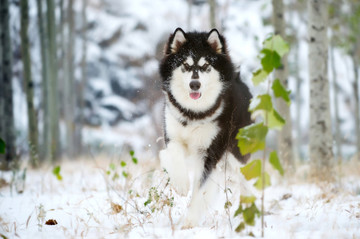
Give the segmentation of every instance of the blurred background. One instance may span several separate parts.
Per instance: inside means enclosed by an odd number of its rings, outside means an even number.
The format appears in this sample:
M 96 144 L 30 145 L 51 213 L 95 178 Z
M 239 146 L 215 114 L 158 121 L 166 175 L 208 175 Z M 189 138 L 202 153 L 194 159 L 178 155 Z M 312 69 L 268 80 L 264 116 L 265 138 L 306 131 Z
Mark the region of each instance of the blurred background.
M 242 80 L 247 83 L 254 95 L 266 90 L 266 85 L 254 88 L 251 82 L 252 73 L 260 67 L 258 55 L 263 42 L 274 30 L 272 19 L 273 2 L 265 0 L 138 0 L 131 1 L 115 0 L 9 0 L 1 0 L 1 35 L 0 122 L 0 137 L 7 143 L 7 154 L 0 156 L 3 168 L 8 167 L 9 163 L 20 159 L 36 165 L 45 161 L 52 162 L 62 158 L 70 159 L 105 153 L 119 155 L 133 150 L 145 158 L 154 158 L 163 147 L 162 132 L 163 95 L 161 91 L 158 69 L 164 46 L 170 34 L 179 26 L 185 30 L 208 31 L 215 27 L 226 37 L 230 54 L 235 65 L 241 72 Z M 330 0 L 328 7 L 328 32 L 329 50 L 328 71 L 330 90 L 330 100 L 334 141 L 333 153 L 339 159 L 352 159 L 359 150 L 359 131 L 359 112 L 360 2 L 356 0 Z M 306 160 L 308 156 L 309 123 L 308 21 L 306 0 L 284 0 L 285 35 L 291 47 L 288 56 L 288 86 L 291 91 L 292 154 L 296 160 Z M 277 148 L 274 134 L 269 137 L 269 147 Z

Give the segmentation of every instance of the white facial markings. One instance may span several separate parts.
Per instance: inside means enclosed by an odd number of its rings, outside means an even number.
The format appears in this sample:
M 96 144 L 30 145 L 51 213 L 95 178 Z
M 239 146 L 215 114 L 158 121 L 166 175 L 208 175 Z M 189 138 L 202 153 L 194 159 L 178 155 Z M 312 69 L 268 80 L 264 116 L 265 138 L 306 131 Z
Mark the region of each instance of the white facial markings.
M 208 64 L 205 59 L 204 57 L 201 57 L 199 60 L 197 65 L 201 67 L 202 67 L 206 64 Z
M 185 61 L 185 63 L 189 65 L 190 66 L 191 66 L 195 63 L 194 62 L 193 58 L 189 56 Z
M 209 64 L 205 59 L 205 57 L 201 57 L 196 63 L 192 57 L 188 57 L 181 66 L 180 66 L 173 71 L 172 79 L 170 83 L 170 89 L 172 94 L 175 98 L 178 103 L 184 108 L 192 110 L 196 112 L 206 111 L 207 110 L 214 105 L 219 95 L 222 91 L 224 87 L 222 82 L 220 80 L 220 76 L 219 72 L 214 69 Z M 194 80 L 192 79 L 193 71 L 186 71 L 184 65 L 188 63 L 189 67 L 191 63 L 196 65 L 200 68 L 198 72 L 199 78 L 195 80 L 201 82 L 201 87 L 197 90 L 201 95 L 201 97 L 195 100 L 190 97 L 190 93 L 194 91 L 190 87 L 190 82 Z M 206 67 L 204 66 L 208 65 L 207 70 L 201 70 L 201 67 Z

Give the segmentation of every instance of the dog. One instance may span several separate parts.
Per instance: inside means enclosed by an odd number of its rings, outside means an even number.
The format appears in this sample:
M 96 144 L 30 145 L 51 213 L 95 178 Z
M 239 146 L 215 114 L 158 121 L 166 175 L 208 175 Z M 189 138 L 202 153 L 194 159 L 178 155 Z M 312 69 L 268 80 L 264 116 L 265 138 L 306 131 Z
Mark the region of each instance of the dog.
M 216 192 L 212 178 L 216 167 L 220 161 L 224 161 L 229 155 L 242 163 L 246 163 L 251 155 L 241 155 L 237 144 L 236 135 L 239 129 L 252 123 L 251 116 L 248 110 L 252 96 L 247 86 L 241 81 L 239 72 L 236 72 L 228 52 L 225 39 L 216 29 L 206 32 L 184 32 L 181 28 L 177 28 L 170 36 L 164 50 L 164 56 L 160 63 L 159 69 L 162 80 L 162 90 L 165 96 L 164 119 L 164 137 L 166 148 L 160 151 L 159 155 L 161 166 L 167 171 L 171 183 L 179 194 L 187 195 L 190 185 L 190 176 L 192 176 L 192 195 L 187 215 L 183 224 L 183 228 L 190 228 L 198 225 L 208 202 L 214 197 Z

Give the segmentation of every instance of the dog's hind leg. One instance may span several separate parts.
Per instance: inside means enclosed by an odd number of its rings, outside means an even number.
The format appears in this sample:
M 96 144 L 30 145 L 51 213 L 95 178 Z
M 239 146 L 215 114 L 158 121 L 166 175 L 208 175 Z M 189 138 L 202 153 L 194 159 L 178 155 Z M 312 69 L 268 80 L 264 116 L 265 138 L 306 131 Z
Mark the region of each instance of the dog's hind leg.
M 168 173 L 170 178 L 170 182 L 175 188 L 178 193 L 182 195 L 187 195 L 189 188 L 189 177 L 185 161 L 185 151 L 183 145 L 175 141 L 171 141 L 164 150 L 160 151 L 159 155 L 161 164 L 161 167 L 165 169 Z

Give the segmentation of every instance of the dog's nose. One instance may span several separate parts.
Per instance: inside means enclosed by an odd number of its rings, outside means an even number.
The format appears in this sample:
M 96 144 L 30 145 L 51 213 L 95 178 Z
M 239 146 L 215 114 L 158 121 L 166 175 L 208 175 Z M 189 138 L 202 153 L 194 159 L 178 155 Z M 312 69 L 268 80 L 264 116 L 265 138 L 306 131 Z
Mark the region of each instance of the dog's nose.
M 192 79 L 199 79 L 199 77 L 198 70 L 194 70 L 192 75 Z
M 201 87 L 201 83 L 198 81 L 191 81 L 190 84 L 190 88 L 195 91 L 196 91 Z

